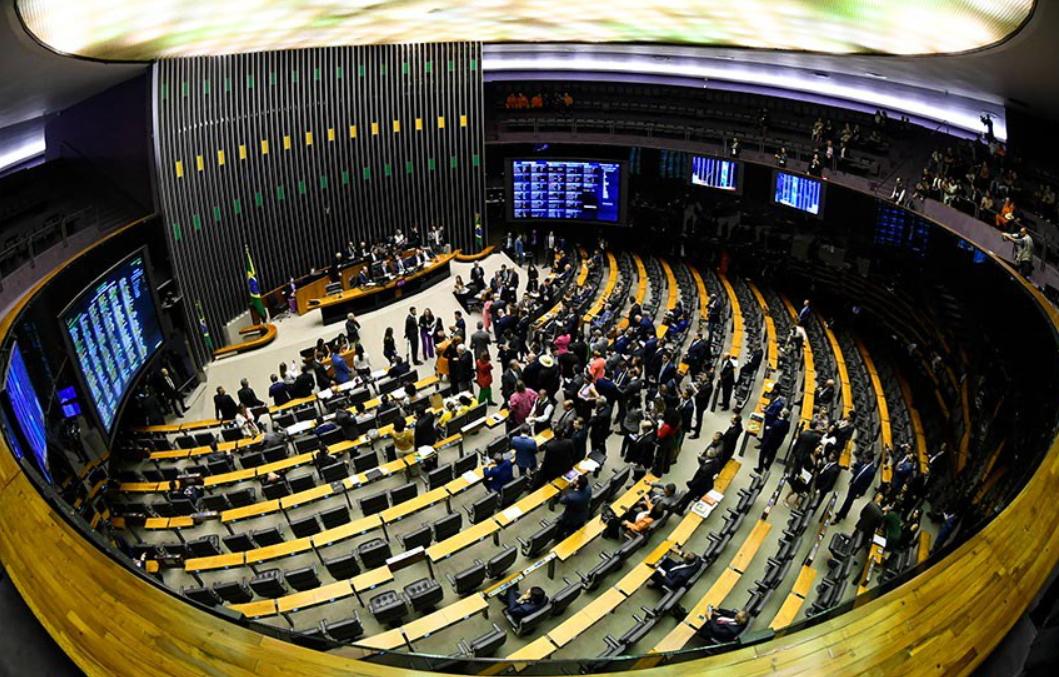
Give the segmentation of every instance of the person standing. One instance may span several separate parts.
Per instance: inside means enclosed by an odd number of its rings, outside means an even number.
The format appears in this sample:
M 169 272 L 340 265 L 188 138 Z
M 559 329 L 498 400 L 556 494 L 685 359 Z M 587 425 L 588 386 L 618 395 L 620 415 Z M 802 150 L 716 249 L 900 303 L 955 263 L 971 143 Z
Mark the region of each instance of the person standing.
M 722 362 L 720 374 L 721 400 L 721 409 L 726 410 L 730 407 L 731 396 L 735 383 L 735 370 L 736 364 L 735 360 L 730 354 L 726 354 Z
M 763 428 L 761 444 L 759 452 L 759 459 L 755 471 L 759 475 L 771 468 L 778 450 L 785 439 L 790 429 L 790 411 L 784 407 L 775 420 L 765 424 Z
M 275 374 L 271 374 L 270 379 L 269 396 L 273 399 L 275 407 L 281 406 L 287 403 L 291 398 L 288 384 L 282 380 Z
M 334 377 L 337 384 L 341 385 L 349 381 L 351 377 L 350 366 L 341 352 L 335 352 L 332 356 L 332 366 L 334 373 Z
M 694 395 L 695 422 L 693 432 L 691 439 L 697 439 L 700 437 L 703 420 L 705 412 L 709 409 L 709 403 L 713 393 L 712 371 L 700 376 Z
M 352 312 L 347 314 L 347 319 L 345 323 L 345 332 L 347 341 L 352 345 L 357 346 L 360 341 L 360 333 L 361 325 Z
M 1033 268 L 1033 241 L 1026 228 L 1022 227 L 1017 235 L 1013 235 L 1008 233 L 1002 233 L 1002 237 L 1006 240 L 1012 242 L 1014 246 L 1014 260 L 1019 271 L 1024 277 L 1028 278 L 1032 272 Z
M 530 475 L 538 468 L 537 456 L 538 450 L 538 446 L 534 438 L 530 435 L 524 433 L 520 433 L 512 438 L 511 443 L 512 447 L 515 451 L 515 464 L 518 468 L 520 477 Z
M 564 513 L 560 516 L 556 536 L 557 540 L 561 541 L 576 531 L 585 524 L 589 516 L 589 508 L 592 496 L 592 489 L 586 476 L 580 474 L 573 483 L 564 492 L 559 499 L 559 504 L 564 505 Z
M 431 359 L 435 357 L 433 335 L 435 323 L 435 319 L 430 308 L 426 308 L 418 321 L 422 350 L 424 359 Z
M 385 331 L 383 342 L 383 352 L 384 356 L 388 361 L 390 365 L 393 365 L 397 356 L 397 352 L 396 343 L 394 335 L 394 331 L 392 327 L 387 327 Z
M 159 390 L 164 400 L 169 403 L 174 412 L 178 418 L 183 418 L 183 414 L 187 411 L 187 408 L 180 390 L 177 386 L 168 369 L 163 367 L 160 371 L 158 380 L 159 386 Z
M 493 366 L 490 361 L 488 352 L 482 351 L 479 355 L 476 367 L 476 378 L 479 388 L 478 403 L 486 402 L 489 405 L 496 405 L 492 398 Z
M 520 234 L 515 238 L 514 245 L 514 252 L 519 266 L 524 265 L 525 259 L 525 254 L 524 256 L 525 249 L 522 235 Z
M 488 356 L 489 347 L 492 343 L 492 339 L 490 334 L 484 330 L 484 323 L 478 320 L 477 329 L 469 338 L 470 347 L 473 354 L 480 357 L 484 353 Z
M 476 375 L 476 370 L 475 361 L 471 352 L 467 350 L 466 346 L 461 343 L 457 349 L 457 353 L 458 371 L 460 376 L 460 380 L 458 384 L 454 384 L 456 392 L 472 389 L 472 381 Z
M 419 359 L 419 329 L 415 306 L 409 309 L 409 315 L 406 317 L 404 337 L 408 345 L 408 353 L 413 364 L 417 366 L 423 364 Z
M 836 516 L 836 523 L 845 519 L 849 512 L 854 501 L 864 495 L 871 487 L 874 481 L 876 470 L 874 460 L 867 462 L 855 461 L 851 469 L 852 477 L 844 501 Z

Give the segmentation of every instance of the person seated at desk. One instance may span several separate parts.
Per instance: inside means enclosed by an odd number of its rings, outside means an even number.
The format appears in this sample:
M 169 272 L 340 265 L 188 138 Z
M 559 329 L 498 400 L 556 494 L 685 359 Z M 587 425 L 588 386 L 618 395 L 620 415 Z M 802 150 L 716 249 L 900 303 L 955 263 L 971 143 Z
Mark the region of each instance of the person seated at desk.
M 662 587 L 672 591 L 686 586 L 702 563 L 700 557 L 692 551 L 682 551 L 675 546 L 667 553 L 676 556 L 672 558 L 667 557 L 660 562 L 650 578 L 650 586 L 655 587 Z
M 406 420 L 403 416 L 394 421 L 392 438 L 394 442 L 395 451 L 398 458 L 402 458 L 411 454 L 415 453 L 414 436 L 414 430 L 408 427 Z M 407 469 L 410 476 L 415 476 L 418 470 L 417 466 L 412 466 Z
M 348 409 L 340 408 L 335 413 L 334 424 L 343 431 L 343 435 L 346 440 L 352 441 L 357 439 L 360 435 L 360 428 L 356 421 L 355 417 Z
M 396 378 L 412 371 L 410 367 L 400 355 L 394 357 L 394 362 L 386 374 L 391 378 Z
M 487 489 L 494 492 L 499 492 L 503 486 L 512 481 L 514 477 L 513 466 L 511 461 L 503 452 L 497 452 L 493 457 L 493 461 L 492 465 L 486 466 L 483 471 L 484 483 Z
M 317 417 L 314 422 L 314 426 L 311 432 L 318 437 L 328 432 L 338 429 L 338 427 L 332 420 L 325 420 L 321 417 Z
M 400 276 L 406 275 L 409 272 L 406 267 L 404 259 L 398 256 L 393 259 L 394 273 L 395 275 Z
M 735 610 L 715 609 L 711 606 L 707 609 L 706 621 L 696 633 L 700 638 L 718 643 L 725 643 L 734 641 L 746 628 L 749 620 L 749 613 L 744 609 Z
M 503 600 L 507 614 L 512 620 L 517 622 L 541 609 L 550 601 L 542 587 L 534 586 L 524 595 L 519 595 L 517 583 L 503 592 Z
M 579 529 L 588 521 L 590 505 L 592 496 L 592 489 L 587 477 L 579 474 L 572 484 L 568 486 L 559 499 L 559 503 L 565 506 L 564 513 L 560 516 L 556 536 L 556 540 L 561 541 Z
M 639 500 L 620 517 L 612 513 L 610 519 L 606 520 L 607 524 L 603 534 L 604 538 L 612 540 L 617 539 L 622 529 L 632 533 L 638 533 L 651 524 L 655 518 L 651 516 L 655 508 L 648 495 Z
M 369 269 L 367 265 L 363 266 L 357 274 L 355 286 L 362 287 L 369 285 L 372 281 L 369 273 Z

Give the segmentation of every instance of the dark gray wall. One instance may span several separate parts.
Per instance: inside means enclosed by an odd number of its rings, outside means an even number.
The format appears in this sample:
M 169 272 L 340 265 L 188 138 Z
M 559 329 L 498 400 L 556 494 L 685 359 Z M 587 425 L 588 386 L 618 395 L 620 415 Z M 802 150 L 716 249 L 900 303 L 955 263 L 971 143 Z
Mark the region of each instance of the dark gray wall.
M 331 48 L 163 61 L 153 68 L 159 200 L 178 274 L 190 313 L 201 300 L 213 341 L 217 341 L 224 323 L 248 308 L 243 245 L 249 246 L 265 292 L 330 261 L 338 247 L 349 240 L 376 240 L 400 228 L 442 224 L 455 247 L 474 252 L 474 215 L 484 212 L 483 92 L 480 43 Z

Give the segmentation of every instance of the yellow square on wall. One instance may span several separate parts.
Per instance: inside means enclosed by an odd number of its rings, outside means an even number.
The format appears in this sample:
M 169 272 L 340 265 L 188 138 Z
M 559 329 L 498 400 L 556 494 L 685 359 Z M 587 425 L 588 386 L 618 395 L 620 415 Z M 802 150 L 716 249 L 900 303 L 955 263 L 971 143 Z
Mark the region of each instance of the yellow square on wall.
M 218 150 L 217 155 L 218 165 L 223 166 L 225 163 L 225 154 L 223 150 Z
M 439 116 L 441 117 L 438 117 L 437 125 L 439 129 L 444 129 L 445 127 L 445 119 L 443 116 Z
M 373 136 L 378 135 L 379 131 L 378 123 L 376 122 L 372 122 L 371 125 L 371 132 Z
M 184 174 L 182 161 L 176 161 L 175 167 L 177 178 L 183 178 Z
M 239 144 L 239 156 L 240 160 L 247 160 L 247 155 L 246 146 L 243 144 Z
M 269 152 L 269 144 L 267 140 L 262 140 L 261 143 L 261 151 L 262 155 L 267 155 Z
M 352 124 L 349 128 L 349 132 L 350 138 L 356 138 L 356 126 Z
M 285 135 L 283 138 L 283 146 L 285 150 L 290 150 L 291 146 L 291 140 L 289 135 Z
M 313 136 L 311 131 L 307 131 L 305 134 L 305 142 L 307 146 L 311 146 L 313 142 Z

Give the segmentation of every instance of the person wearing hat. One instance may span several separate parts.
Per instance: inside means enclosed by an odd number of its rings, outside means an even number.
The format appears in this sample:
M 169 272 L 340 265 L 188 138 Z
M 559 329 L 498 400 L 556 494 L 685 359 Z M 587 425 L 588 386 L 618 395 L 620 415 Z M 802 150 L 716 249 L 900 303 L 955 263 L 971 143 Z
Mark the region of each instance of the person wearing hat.
M 541 367 L 538 377 L 540 388 L 546 390 L 551 393 L 558 393 L 560 386 L 560 370 L 553 356 L 549 354 L 539 356 L 538 361 Z

